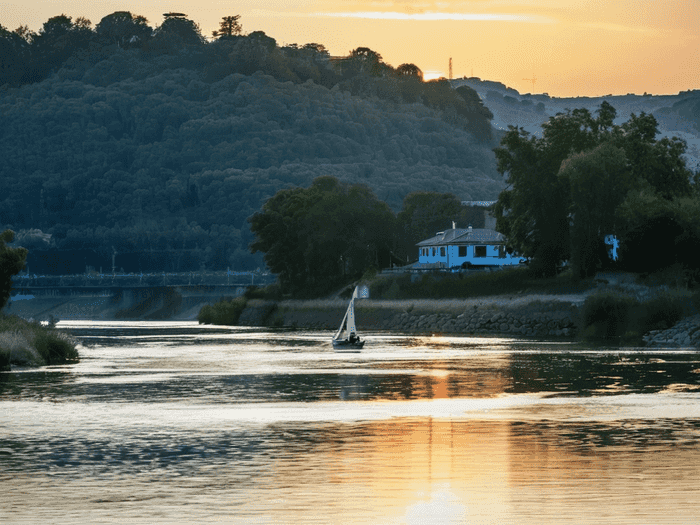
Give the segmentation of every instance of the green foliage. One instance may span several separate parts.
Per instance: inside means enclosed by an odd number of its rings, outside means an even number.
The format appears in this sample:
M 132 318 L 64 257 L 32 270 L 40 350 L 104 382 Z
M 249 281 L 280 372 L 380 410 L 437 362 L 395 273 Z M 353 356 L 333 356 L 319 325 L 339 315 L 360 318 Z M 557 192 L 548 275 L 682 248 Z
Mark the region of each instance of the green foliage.
M 12 276 L 20 272 L 24 267 L 27 254 L 27 250 L 21 247 L 8 247 L 7 244 L 12 242 L 14 238 L 14 232 L 11 230 L 5 230 L 0 236 L 0 309 L 4 307 L 9 300 L 12 282 L 11 281 Z
M 151 38 L 153 30 L 148 26 L 148 22 L 145 17 L 138 15 L 134 15 L 128 11 L 119 11 L 106 16 L 96 25 L 95 30 L 98 39 L 106 43 L 107 45 L 112 44 L 124 49 L 140 47 Z
M 224 38 L 236 36 L 242 34 L 242 27 L 240 23 L 239 24 L 240 15 L 236 15 L 230 16 L 223 17 L 220 23 L 220 29 L 217 31 L 213 31 L 212 35 L 216 38 Z
M 407 255 L 414 260 L 416 251 L 415 244 L 421 241 L 434 236 L 436 232 L 449 229 L 453 220 L 458 227 L 466 227 L 470 225 L 476 228 L 482 228 L 484 224 L 484 215 L 482 210 L 478 208 L 463 206 L 458 198 L 453 193 L 442 193 L 422 191 L 409 193 L 404 199 L 402 209 L 397 216 L 397 228 L 399 239 L 397 250 L 403 261 Z
M 269 269 L 278 276 L 284 292 L 308 296 L 326 292 L 349 277 L 358 276 L 373 263 L 386 266 L 391 248 L 394 217 L 389 207 L 378 200 L 366 186 L 344 184 L 332 177 L 318 177 L 308 189 L 297 188 L 278 192 L 264 204 L 262 211 L 255 214 L 249 219 L 256 239 L 251 245 L 251 251 L 262 251 Z
M 231 300 L 223 299 L 212 305 L 206 305 L 201 308 L 198 317 L 199 324 L 230 325 L 237 325 L 239 317 L 245 308 L 248 300 L 244 297 L 238 297 Z
M 642 318 L 639 324 L 639 330 L 643 333 L 653 330 L 658 330 L 670 328 L 683 318 L 694 313 L 695 309 L 692 303 L 692 297 L 691 293 L 685 290 L 671 290 L 660 293 L 651 299 L 642 303 L 644 309 Z
M 281 287 L 279 283 L 275 283 L 263 287 L 253 286 L 249 286 L 244 293 L 244 297 L 249 300 L 253 299 L 270 300 L 274 301 L 282 299 L 283 296 Z
M 177 51 L 177 48 L 186 45 L 202 45 L 206 42 L 197 23 L 183 16 L 168 16 L 161 25 L 155 29 L 151 49 L 162 50 L 168 52 Z
M 613 292 L 603 292 L 589 296 L 585 301 L 581 313 L 582 334 L 585 339 L 592 339 L 615 340 L 628 333 L 633 310 L 638 310 L 640 305 L 638 301 L 629 295 Z
M 696 284 L 700 279 L 696 255 L 700 250 L 700 225 L 696 219 L 700 214 L 700 202 L 697 198 L 679 197 L 669 201 L 647 185 L 641 189 L 629 192 L 626 198 L 617 211 L 617 218 L 620 225 L 621 248 L 620 253 L 621 262 L 627 270 L 648 273 L 656 273 L 666 268 L 674 268 L 682 274 L 683 285 Z
M 396 68 L 396 74 L 399 76 L 403 76 L 412 77 L 421 81 L 423 80 L 423 71 L 414 64 L 406 64 L 402 64 Z
M 532 293 L 562 294 L 579 293 L 593 286 L 591 281 L 573 280 L 570 275 L 561 275 L 551 278 L 540 278 L 527 268 L 514 268 L 494 271 L 482 271 L 469 274 L 431 274 L 427 273 L 422 275 L 401 274 L 396 276 L 380 276 L 370 283 L 370 297 L 378 299 L 406 299 L 433 298 L 438 299 L 479 297 L 497 295 Z
M 599 292 L 588 297 L 582 307 L 580 320 L 582 337 L 587 340 L 612 341 L 639 344 L 643 335 L 652 330 L 660 330 L 670 328 L 684 317 L 696 311 L 690 291 L 672 290 L 660 293 L 648 300 L 641 302 L 629 295 L 619 292 Z
M 571 263 L 576 274 L 581 278 L 592 277 L 606 258 L 606 247 L 603 241 L 604 237 L 615 230 L 615 211 L 623 200 L 629 185 L 624 151 L 609 143 L 605 143 L 589 151 L 573 155 L 564 161 L 559 172 L 559 177 L 565 180 L 570 189 L 570 209 L 573 219 L 570 229 L 571 251 Z
M 254 239 L 246 220 L 281 188 L 308 187 L 317 176 L 330 175 L 348 184 L 368 184 L 377 196 L 397 211 L 410 191 L 452 192 L 466 199 L 493 199 L 503 186 L 487 146 L 475 140 L 471 126 L 453 119 L 450 108 L 465 100 L 446 86 L 417 82 L 416 99 L 404 104 L 402 88 L 412 83 L 387 73 L 369 79 L 368 90 L 350 94 L 321 44 L 279 47 L 262 33 L 220 39 L 200 45 L 184 45 L 177 39 L 159 48 L 144 17 L 120 11 L 102 19 L 95 29 L 90 46 L 54 67 L 56 75 L 0 94 L 0 157 L 0 225 L 19 231 L 37 229 L 52 235 L 53 245 L 31 251 L 27 265 L 35 272 L 82 273 L 86 266 L 111 268 L 114 251 L 117 271 L 137 272 L 253 269 L 263 265 L 262 255 L 249 253 L 247 246 Z M 12 41 L 31 54 L 31 37 L 8 32 Z M 166 28 L 184 21 L 165 21 L 158 34 L 169 33 Z M 22 58 L 16 63 L 34 67 L 34 58 Z M 419 95 L 425 90 L 437 93 L 435 99 Z M 374 87 L 384 98 L 373 97 Z
M 630 120 L 621 125 L 613 124 L 616 112 L 610 104 L 603 102 L 595 118 L 586 109 L 578 109 L 552 117 L 544 124 L 542 138 L 531 136 L 523 130 L 511 127 L 495 151 L 499 171 L 507 176 L 509 187 L 500 194 L 495 210 L 498 230 L 506 235 L 512 248 L 522 255 L 532 258 L 532 268 L 546 275 L 553 275 L 558 265 L 571 257 L 575 272 L 580 277 L 590 276 L 605 263 L 604 236 L 635 229 L 619 219 L 623 200 L 631 192 L 648 191 L 667 201 L 686 198 L 691 194 L 690 175 L 683 158 L 685 143 L 678 138 L 656 140 L 658 126 L 654 117 L 643 113 L 639 116 L 632 114 Z M 629 236 L 621 242 L 630 246 L 637 240 Z M 628 212 L 628 219 L 636 214 Z
M 43 326 L 36 322 L 29 322 L 15 316 L 9 316 L 1 315 L 0 320 L 0 371 L 4 362 L 6 368 L 10 362 L 21 366 L 37 366 L 63 364 L 77 361 L 79 357 L 74 340 L 69 336 L 60 332 L 51 326 Z

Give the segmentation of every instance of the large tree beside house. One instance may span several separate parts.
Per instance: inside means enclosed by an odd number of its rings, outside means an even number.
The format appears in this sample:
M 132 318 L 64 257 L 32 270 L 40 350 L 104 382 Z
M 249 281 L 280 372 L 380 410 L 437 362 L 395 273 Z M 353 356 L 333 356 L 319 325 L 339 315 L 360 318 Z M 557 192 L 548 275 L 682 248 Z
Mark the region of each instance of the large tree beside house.
M 280 190 L 264 204 L 262 210 L 248 219 L 256 239 L 251 245 L 251 250 L 263 252 L 265 261 L 272 272 L 278 274 L 283 291 L 300 296 L 324 293 L 350 278 L 359 277 L 367 268 L 387 266 L 392 246 L 395 217 L 388 205 L 378 200 L 368 187 L 357 184 L 345 184 L 330 176 L 322 176 L 315 179 L 310 187 Z

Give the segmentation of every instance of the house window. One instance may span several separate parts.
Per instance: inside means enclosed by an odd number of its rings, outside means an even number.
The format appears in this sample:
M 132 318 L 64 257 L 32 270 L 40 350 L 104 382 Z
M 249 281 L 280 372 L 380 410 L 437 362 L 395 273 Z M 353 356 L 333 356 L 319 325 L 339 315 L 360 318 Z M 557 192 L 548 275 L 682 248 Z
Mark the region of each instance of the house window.
M 506 256 L 505 247 L 504 245 L 500 245 L 498 248 L 498 257 L 501 258 L 505 258 Z
M 432 256 L 435 256 L 435 249 L 433 246 L 432 251 Z
M 486 246 L 475 246 L 474 249 L 474 257 L 477 258 L 486 257 Z
M 443 257 L 445 256 L 445 247 L 441 247 L 440 250 L 440 256 Z
M 458 256 L 461 257 L 466 257 L 467 255 L 467 247 L 465 246 L 459 246 L 458 249 Z

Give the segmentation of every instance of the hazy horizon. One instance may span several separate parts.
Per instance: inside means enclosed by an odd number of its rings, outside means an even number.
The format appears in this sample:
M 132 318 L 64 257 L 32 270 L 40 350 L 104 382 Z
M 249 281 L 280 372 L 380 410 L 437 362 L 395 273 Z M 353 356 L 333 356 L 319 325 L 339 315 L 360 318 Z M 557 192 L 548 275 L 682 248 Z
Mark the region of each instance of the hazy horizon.
M 261 31 L 276 39 L 279 45 L 315 42 L 325 45 L 332 55 L 343 55 L 357 47 L 368 47 L 380 53 L 386 62 L 395 67 L 403 63 L 414 63 L 423 70 L 427 78 L 449 75 L 449 58 L 453 58 L 453 78 L 476 76 L 485 80 L 499 81 L 523 93 L 546 93 L 559 97 L 622 95 L 630 93 L 671 94 L 697 88 L 697 53 L 699 38 L 695 30 L 700 20 L 700 3 L 689 0 L 673 1 L 628 0 L 584 6 L 572 0 L 373 0 L 241 0 L 230 6 L 219 2 L 155 1 L 144 4 L 133 0 L 83 1 L 9 0 L 5 4 L 0 23 L 10 31 L 22 24 L 37 32 L 46 20 L 62 13 L 75 18 L 84 16 L 96 25 L 101 18 L 115 11 L 128 11 L 146 17 L 153 28 L 161 23 L 163 13 L 174 11 L 185 13 L 200 26 L 203 35 L 209 37 L 223 16 L 239 14 L 244 32 Z

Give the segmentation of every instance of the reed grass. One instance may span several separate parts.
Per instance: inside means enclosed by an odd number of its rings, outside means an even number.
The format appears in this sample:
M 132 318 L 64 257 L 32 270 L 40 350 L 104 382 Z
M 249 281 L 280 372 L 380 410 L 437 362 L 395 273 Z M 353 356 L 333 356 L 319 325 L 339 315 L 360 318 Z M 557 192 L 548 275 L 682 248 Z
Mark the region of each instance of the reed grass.
M 58 331 L 52 326 L 43 326 L 39 322 L 27 321 L 16 316 L 0 316 L 0 370 L 9 370 L 10 365 L 33 367 L 60 364 L 77 361 L 79 356 L 76 346 L 76 341 L 69 335 Z

